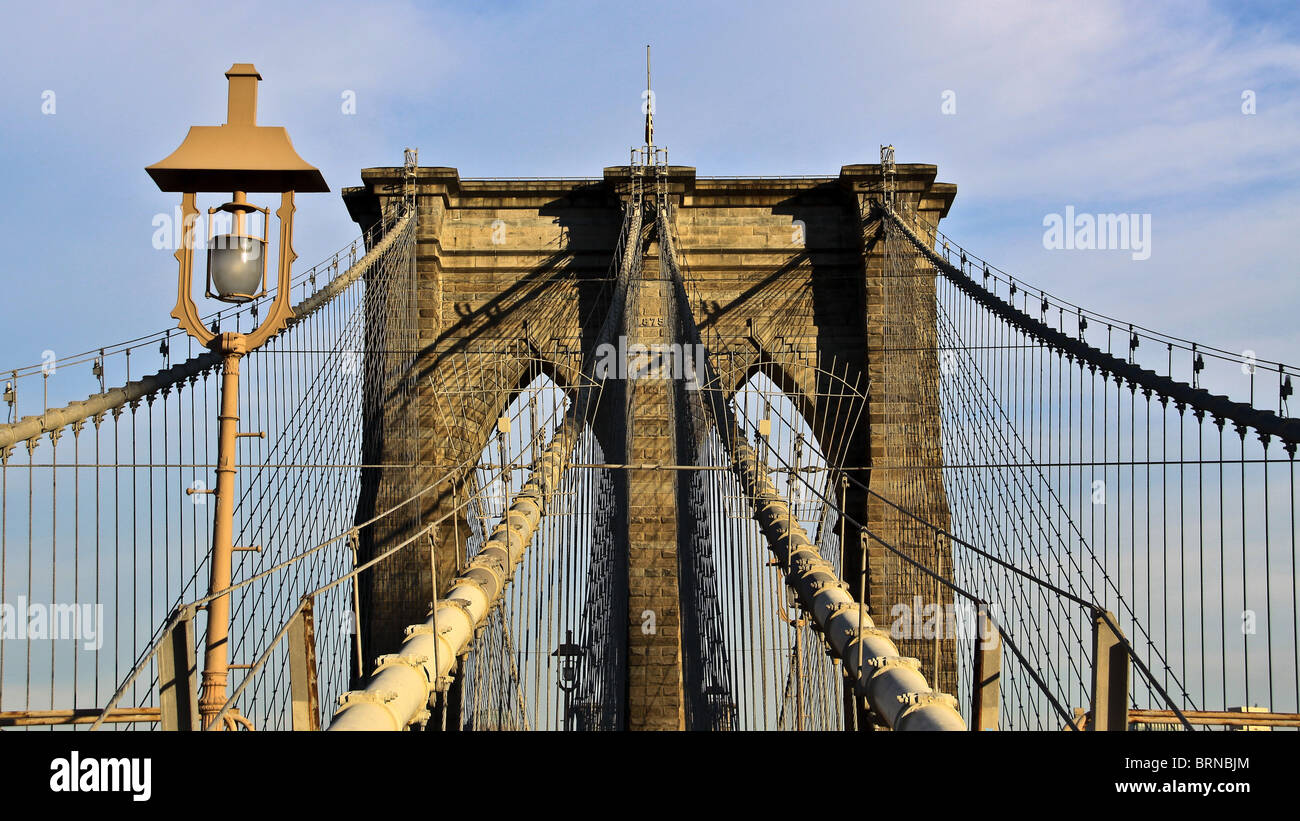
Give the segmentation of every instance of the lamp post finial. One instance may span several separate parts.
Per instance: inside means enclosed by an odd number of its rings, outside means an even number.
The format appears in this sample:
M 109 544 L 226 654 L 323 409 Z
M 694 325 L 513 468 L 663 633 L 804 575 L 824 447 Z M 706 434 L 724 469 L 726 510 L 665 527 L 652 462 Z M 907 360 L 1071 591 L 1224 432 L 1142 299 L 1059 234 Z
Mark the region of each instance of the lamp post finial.
M 262 78 L 252 63 L 236 63 L 224 74 L 229 79 L 227 124 L 256 126 L 257 93 L 258 83 Z

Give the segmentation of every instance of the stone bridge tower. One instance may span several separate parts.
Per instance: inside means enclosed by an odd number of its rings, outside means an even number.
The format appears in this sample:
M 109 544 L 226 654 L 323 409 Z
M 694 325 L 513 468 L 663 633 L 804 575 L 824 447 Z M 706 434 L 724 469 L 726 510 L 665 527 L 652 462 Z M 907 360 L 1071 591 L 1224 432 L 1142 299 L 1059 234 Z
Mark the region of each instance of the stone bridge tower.
M 927 314 L 890 304 L 882 226 L 861 218 L 881 189 L 880 165 L 849 165 L 836 178 L 704 178 L 688 167 L 668 168 L 668 195 L 673 200 L 679 259 L 694 281 L 692 310 L 711 351 L 738 376 L 764 370 L 802 407 L 815 404 L 819 387 L 781 369 L 780 362 L 831 361 L 869 385 L 867 418 L 839 448 L 844 469 L 885 496 L 896 491 L 904 472 L 886 468 L 915 463 L 917 435 L 929 454 L 938 452 L 938 410 L 920 399 L 917 386 L 937 385 L 936 352 L 911 351 L 891 369 L 884 330 L 894 322 L 933 327 L 934 272 L 898 279 Z M 381 425 L 366 429 L 367 461 L 399 462 L 406 451 L 418 457 L 419 487 L 442 475 L 442 466 L 473 464 L 493 434 L 497 418 L 529 376 L 521 371 L 466 369 L 459 351 L 525 345 L 561 387 L 576 373 L 606 311 L 604 287 L 622 223 L 621 200 L 628 196 L 629 168 L 621 165 L 592 180 L 462 179 L 454 168 L 419 167 L 415 181 L 419 223 L 416 290 L 419 341 L 409 393 L 388 398 L 385 411 L 414 421 L 415 443 L 394 441 Z M 688 679 L 682 637 L 679 540 L 686 531 L 674 471 L 619 470 L 615 526 L 622 536 L 624 587 L 618 630 L 627 631 L 625 700 L 621 725 L 629 729 L 685 729 Z M 363 641 L 367 657 L 394 650 L 405 626 L 426 618 L 435 566 L 440 586 L 453 577 L 470 528 L 463 518 L 450 517 L 429 552 L 401 552 L 363 577 Z M 594 426 L 609 462 L 669 465 L 679 459 L 672 436 L 673 397 L 638 386 Z M 663 335 L 672 294 L 653 242 L 644 246 L 638 311 L 629 342 L 653 340 Z M 937 182 L 934 165 L 897 165 L 897 200 L 935 225 L 947 214 L 956 186 Z M 353 219 L 367 229 L 402 195 L 403 168 L 364 169 L 361 186 L 342 193 Z M 900 562 L 868 539 L 865 596 L 876 622 L 887 624 L 892 605 L 920 593 L 900 586 Z M 844 492 L 847 511 L 878 534 L 910 549 L 896 514 L 851 485 Z M 404 497 L 381 480 L 364 483 L 360 518 L 382 510 Z M 421 517 L 428 522 L 455 507 L 455 489 L 449 485 L 422 499 Z M 941 481 L 930 483 L 921 513 L 946 527 L 948 508 Z M 844 550 L 844 577 L 856 596 L 861 589 L 861 550 Z M 363 559 L 403 537 L 399 528 L 362 545 Z M 933 685 L 952 693 L 955 662 L 949 652 Z M 657 633 L 643 635 L 637 615 L 648 609 L 657 613 Z M 849 726 L 859 726 L 861 711 L 846 703 Z M 849 532 L 844 544 L 860 545 L 860 533 Z M 900 642 L 904 654 L 923 651 Z

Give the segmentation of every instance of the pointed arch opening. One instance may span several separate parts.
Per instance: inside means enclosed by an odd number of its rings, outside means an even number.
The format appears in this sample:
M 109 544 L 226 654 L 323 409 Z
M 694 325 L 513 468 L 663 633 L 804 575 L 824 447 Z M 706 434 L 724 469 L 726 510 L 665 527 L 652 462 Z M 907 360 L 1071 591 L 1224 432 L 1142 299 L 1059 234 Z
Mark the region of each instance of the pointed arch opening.
M 753 503 L 729 468 L 729 459 L 716 426 L 700 424 L 694 440 L 696 469 L 686 483 L 684 505 L 691 530 L 684 542 L 683 578 L 696 580 L 684 594 L 684 640 L 695 652 L 699 662 L 688 684 L 688 704 L 694 708 L 691 726 L 710 729 L 835 730 L 845 727 L 843 678 L 788 591 L 753 515 Z M 746 364 L 718 375 L 718 383 L 731 389 L 727 400 L 737 427 L 732 436 L 743 437 L 765 465 L 778 491 L 791 502 L 791 511 L 825 557 L 842 573 L 844 532 L 842 483 L 839 477 L 866 408 L 866 391 L 836 369 L 819 367 L 814 357 L 778 366 L 769 360 Z
M 463 729 L 562 730 L 612 729 L 617 726 L 622 664 L 622 628 L 614 626 L 609 610 L 617 582 L 614 531 L 611 520 L 613 485 L 602 448 L 591 426 L 587 424 L 533 539 L 506 590 L 502 604 L 491 615 L 461 667 L 460 719 Z M 466 519 L 471 531 L 464 544 L 464 561 L 474 557 L 499 523 L 569 411 L 573 398 L 546 370 L 535 367 L 499 414 L 465 483 L 469 494 Z

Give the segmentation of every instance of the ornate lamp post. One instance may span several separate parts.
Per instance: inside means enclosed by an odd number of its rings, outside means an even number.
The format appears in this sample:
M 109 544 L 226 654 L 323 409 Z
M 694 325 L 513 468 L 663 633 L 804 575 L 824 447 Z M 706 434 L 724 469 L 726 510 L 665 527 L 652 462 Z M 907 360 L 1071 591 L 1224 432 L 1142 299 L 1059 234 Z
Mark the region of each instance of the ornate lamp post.
M 215 596 L 231 585 L 236 441 L 240 434 L 238 399 L 239 360 L 285 327 L 292 314 L 290 303 L 290 269 L 296 256 L 291 245 L 295 192 L 325 192 L 329 190 L 320 172 L 297 155 L 284 128 L 256 125 L 257 84 L 262 78 L 252 64 L 234 64 L 225 74 L 229 81 L 227 123 L 219 126 L 193 126 L 176 152 L 145 169 L 162 191 L 182 193 L 183 239 L 175 255 L 179 265 L 178 300 L 172 312 L 182 330 L 223 357 L 219 428 L 217 479 L 213 493 L 216 497 L 209 594 Z M 267 294 L 267 264 L 270 210 L 248 203 L 249 192 L 280 192 L 278 257 L 274 299 L 261 324 L 249 334 L 211 330 L 203 325 L 192 295 L 193 258 L 197 192 L 232 192 L 230 201 L 208 210 L 206 277 L 205 295 L 230 303 L 244 303 Z M 226 701 L 230 596 L 224 594 L 207 604 L 207 631 L 199 708 L 205 729 Z M 215 237 L 217 213 L 230 214 L 231 232 Z M 231 710 L 223 723 L 232 730 L 237 723 L 252 726 Z M 260 237 L 255 232 L 253 222 L 260 222 Z

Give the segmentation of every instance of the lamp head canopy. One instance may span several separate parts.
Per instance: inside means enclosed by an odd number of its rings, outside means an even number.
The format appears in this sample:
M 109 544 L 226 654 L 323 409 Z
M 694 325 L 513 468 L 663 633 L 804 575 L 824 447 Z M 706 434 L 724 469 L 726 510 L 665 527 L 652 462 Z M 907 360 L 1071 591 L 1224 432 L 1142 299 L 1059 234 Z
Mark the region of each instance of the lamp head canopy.
M 225 73 L 229 81 L 227 122 L 219 126 L 193 126 L 180 146 L 167 158 L 145 169 L 162 191 L 175 192 L 223 191 L 266 192 L 329 192 L 328 186 L 319 170 L 305 162 L 296 152 L 284 127 L 256 125 L 257 85 L 262 77 L 251 63 L 236 63 Z

